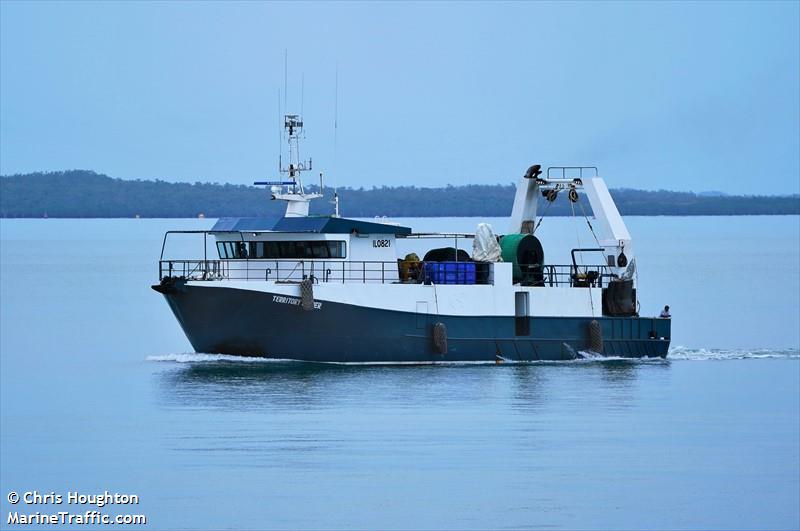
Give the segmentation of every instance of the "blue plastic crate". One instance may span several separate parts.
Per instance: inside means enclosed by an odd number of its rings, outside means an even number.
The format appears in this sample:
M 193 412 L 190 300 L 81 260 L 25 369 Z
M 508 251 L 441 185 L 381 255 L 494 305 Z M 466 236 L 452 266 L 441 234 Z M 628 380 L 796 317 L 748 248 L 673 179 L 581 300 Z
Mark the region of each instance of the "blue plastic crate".
M 425 283 L 444 284 L 476 284 L 476 264 L 473 262 L 449 262 L 424 262 L 424 277 Z

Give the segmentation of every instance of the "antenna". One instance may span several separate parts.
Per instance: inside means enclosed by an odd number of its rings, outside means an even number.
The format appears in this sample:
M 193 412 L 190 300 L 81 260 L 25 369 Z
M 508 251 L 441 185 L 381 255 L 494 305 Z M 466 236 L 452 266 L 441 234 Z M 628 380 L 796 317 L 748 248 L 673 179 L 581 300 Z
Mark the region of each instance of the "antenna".
M 284 109 L 288 108 L 287 107 L 288 82 L 288 49 L 285 49 L 284 72 Z
M 334 117 L 334 161 L 333 165 L 334 171 L 334 197 L 332 203 L 334 204 L 335 210 L 334 217 L 339 218 L 340 216 L 339 212 L 338 181 L 338 163 L 337 159 L 338 135 L 338 60 L 335 65 L 335 94 Z
M 338 169 L 337 166 L 337 144 L 338 122 L 338 63 L 337 61 L 335 72 L 335 94 L 334 117 L 334 170 Z
M 281 156 L 282 150 L 282 137 L 283 131 L 281 125 L 281 117 L 282 119 L 281 110 L 281 93 L 279 88 L 277 92 L 278 100 L 278 122 L 278 149 L 279 159 L 278 170 L 280 171 L 282 164 Z

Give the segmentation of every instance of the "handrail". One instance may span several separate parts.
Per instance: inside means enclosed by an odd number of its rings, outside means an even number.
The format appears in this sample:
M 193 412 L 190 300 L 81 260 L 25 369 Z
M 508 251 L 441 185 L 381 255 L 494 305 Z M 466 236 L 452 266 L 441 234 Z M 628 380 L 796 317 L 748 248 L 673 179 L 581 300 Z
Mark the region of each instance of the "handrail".
M 190 280 L 211 281 L 223 279 L 253 281 L 297 282 L 313 276 L 315 283 L 343 282 L 374 283 L 419 283 L 425 280 L 421 272 L 424 268 L 418 268 L 408 277 L 396 261 L 291 260 L 270 259 L 223 259 L 219 260 L 159 260 L 159 280 L 169 277 L 185 278 Z M 544 286 L 583 287 L 604 287 L 608 281 L 617 277 L 607 265 L 552 264 L 548 265 L 520 265 L 524 275 L 520 285 L 536 287 Z M 489 270 L 494 264 L 475 261 L 476 269 L 475 284 L 491 284 Z
M 604 287 L 608 280 L 618 278 L 608 266 L 600 264 L 594 265 L 584 265 L 576 266 L 563 264 L 553 265 L 535 265 L 519 265 L 523 275 L 522 285 L 528 285 L 536 287 L 546 286 L 551 287 L 563 286 L 574 287 Z
M 165 232 L 162 244 L 160 256 L 160 260 L 163 260 L 163 257 L 165 249 L 167 238 L 170 234 L 204 234 L 204 244 L 205 242 L 205 238 L 208 234 L 212 232 L 207 230 L 170 230 Z
M 562 179 L 566 179 L 566 170 L 578 170 L 580 179 L 584 178 L 583 177 L 583 170 L 594 170 L 594 176 L 597 177 L 598 175 L 598 168 L 594 166 L 551 166 L 553 167 L 548 167 L 546 173 L 547 179 L 549 179 L 551 170 L 560 170 L 562 175 L 561 176 Z
M 576 258 L 575 253 L 578 252 L 605 252 L 605 249 L 599 247 L 597 248 L 576 248 L 571 250 L 571 255 L 573 267 L 577 268 Z
M 241 259 L 201 260 L 197 259 L 181 260 L 159 260 L 159 280 L 168 277 L 181 277 L 193 280 L 215 280 L 223 278 L 228 279 L 269 281 L 273 278 L 279 282 L 299 280 L 312 277 L 318 282 L 342 281 L 377 282 L 385 283 L 401 281 L 401 276 L 398 261 L 355 261 L 319 260 Z

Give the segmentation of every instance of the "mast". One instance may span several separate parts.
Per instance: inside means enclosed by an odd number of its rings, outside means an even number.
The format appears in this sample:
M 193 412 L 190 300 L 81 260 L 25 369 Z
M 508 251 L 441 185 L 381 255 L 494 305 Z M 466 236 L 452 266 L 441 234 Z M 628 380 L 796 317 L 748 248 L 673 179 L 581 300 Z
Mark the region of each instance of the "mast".
M 275 181 L 267 181 L 255 182 L 256 185 L 271 185 L 271 199 L 286 201 L 287 205 L 285 217 L 307 217 L 311 200 L 323 197 L 321 193 L 305 193 L 301 177 L 302 172 L 312 170 L 312 159 L 301 160 L 300 149 L 300 140 L 303 134 L 303 120 L 301 116 L 296 114 L 285 114 L 284 119 L 284 136 L 287 142 L 288 156 L 288 166 L 283 166 L 283 157 L 279 156 L 279 172 L 287 176 L 287 180 Z M 322 178 L 320 178 L 320 192 L 322 191 Z

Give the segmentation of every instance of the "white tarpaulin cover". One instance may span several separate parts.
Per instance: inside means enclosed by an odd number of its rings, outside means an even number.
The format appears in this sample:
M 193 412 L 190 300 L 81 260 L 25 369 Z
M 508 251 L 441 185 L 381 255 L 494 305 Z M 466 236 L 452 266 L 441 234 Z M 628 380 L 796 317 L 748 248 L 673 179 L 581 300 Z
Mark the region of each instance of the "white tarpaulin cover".
M 501 248 L 493 232 L 491 225 L 484 223 L 480 223 L 477 227 L 473 243 L 473 260 L 487 262 L 496 262 L 501 261 Z
M 636 267 L 635 258 L 633 258 L 629 263 L 626 269 L 621 276 L 622 280 L 632 280 L 635 275 L 636 271 Z

